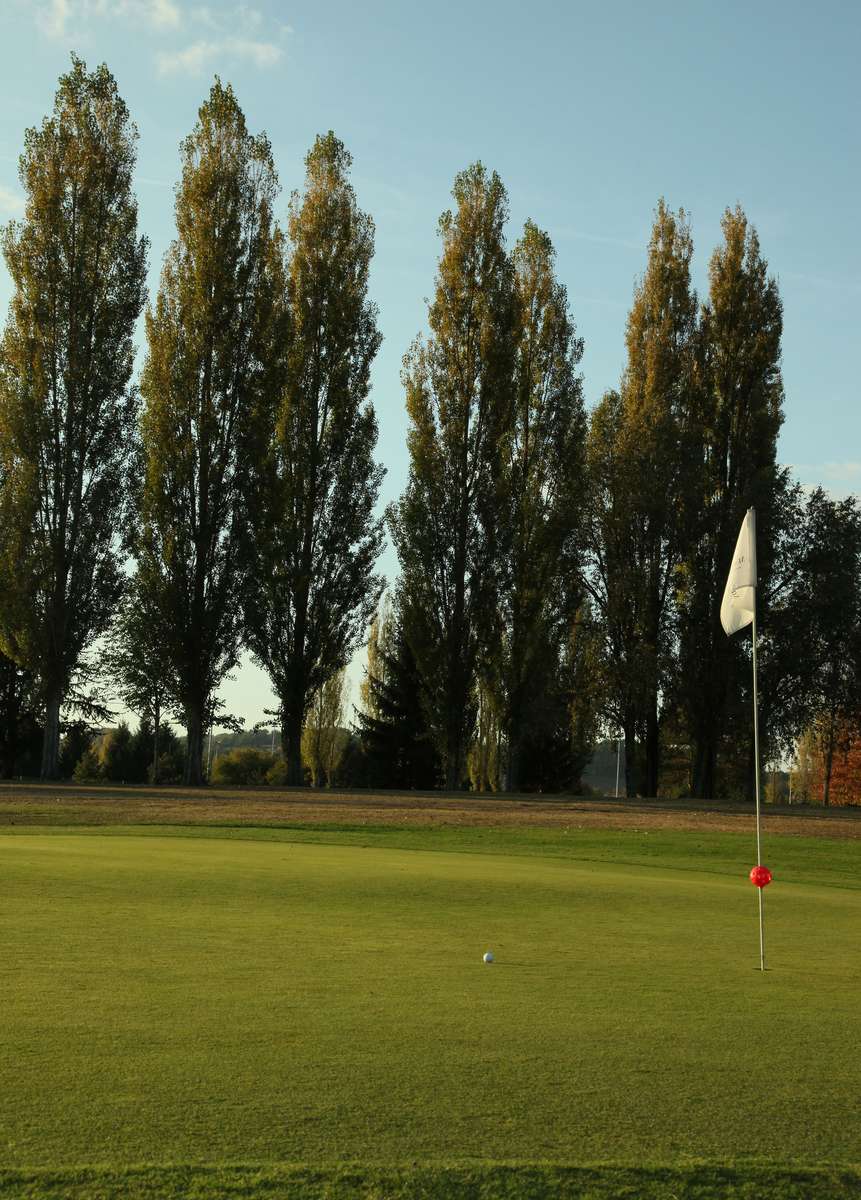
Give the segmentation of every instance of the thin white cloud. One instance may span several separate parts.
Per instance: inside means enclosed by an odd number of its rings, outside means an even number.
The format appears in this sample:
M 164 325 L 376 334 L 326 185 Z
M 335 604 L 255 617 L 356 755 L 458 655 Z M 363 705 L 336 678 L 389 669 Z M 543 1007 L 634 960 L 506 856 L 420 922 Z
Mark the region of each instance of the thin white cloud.
M 36 16 L 37 27 L 47 36 L 53 38 L 61 38 L 66 36 L 70 16 L 71 0 L 50 0 L 49 4 L 41 6 L 37 11 Z
M 220 59 L 236 59 L 250 61 L 259 69 L 272 68 L 283 56 L 282 48 L 270 42 L 234 37 L 215 40 L 200 40 L 181 50 L 158 52 L 157 63 L 159 73 L 163 75 L 178 73 L 200 75 L 211 64 Z
M 157 66 L 160 74 L 182 73 L 196 75 L 200 75 L 207 63 L 217 57 L 219 50 L 219 43 L 201 40 L 179 51 L 160 51 L 156 57 Z
M 25 200 L 23 194 L 0 184 L 0 216 L 9 217 L 18 216 L 24 212 L 25 204 Z
M 824 471 L 829 477 L 848 478 L 854 478 L 861 475 L 861 462 L 857 461 L 832 461 L 824 463 Z
M 267 22 L 260 10 L 244 2 L 221 8 L 214 4 L 184 5 L 183 0 L 41 0 L 35 11 L 37 25 L 47 37 L 68 40 L 72 37 L 72 27 L 84 27 L 98 20 L 124 22 L 159 36 L 183 30 L 192 35 L 188 44 L 161 49 L 155 55 L 156 68 L 161 75 L 177 74 L 200 75 L 220 60 L 247 62 L 260 71 L 275 66 L 283 56 L 283 47 L 273 38 L 282 38 L 293 30 L 280 22 Z M 194 39 L 195 32 L 203 35 Z
M 182 21 L 181 10 L 176 0 L 48 0 L 36 7 L 36 22 L 41 31 L 49 37 L 64 39 L 71 35 L 70 25 L 72 21 L 82 25 L 98 19 L 119 20 L 128 20 L 158 32 L 180 28 Z

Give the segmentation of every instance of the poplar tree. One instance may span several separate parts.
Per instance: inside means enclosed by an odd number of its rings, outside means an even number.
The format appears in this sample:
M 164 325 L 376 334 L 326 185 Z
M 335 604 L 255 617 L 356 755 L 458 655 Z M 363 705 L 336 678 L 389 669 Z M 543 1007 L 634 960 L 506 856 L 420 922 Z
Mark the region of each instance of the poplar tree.
M 166 254 L 157 299 L 145 315 L 148 350 L 141 383 L 145 405 L 142 424 L 145 463 L 140 530 L 136 545 L 141 589 L 175 672 L 178 698 L 187 732 L 186 784 L 201 784 L 203 741 L 218 685 L 237 660 L 242 632 L 241 605 L 243 581 L 239 554 L 246 523 L 240 504 L 240 482 L 247 469 L 252 421 L 273 386 L 273 335 L 278 326 L 278 239 L 272 227 L 272 206 L 278 187 L 269 144 L 265 136 L 251 136 L 231 87 L 215 80 L 192 134 L 181 144 L 182 174 L 176 197 L 177 237 Z
M 494 576 L 498 629 L 488 667 L 507 746 L 504 786 L 507 791 L 519 790 L 523 747 L 531 735 L 540 735 L 545 696 L 562 682 L 558 678 L 562 650 L 568 638 L 578 604 L 583 528 L 585 418 L 581 379 L 575 371 L 583 353 L 583 341 L 575 336 L 565 288 L 554 276 L 555 253 L 549 237 L 529 221 L 513 253 L 515 295 L 519 322 L 515 368 L 515 389 L 510 421 L 500 440 L 501 463 L 497 498 L 499 530 Z
M 685 211 L 673 214 L 662 200 L 656 209 L 644 276 L 637 286 L 626 329 L 627 360 L 616 411 L 609 409 L 599 419 L 594 453 L 602 475 L 611 461 L 620 473 L 593 493 L 599 509 L 593 521 L 593 562 L 598 573 L 593 594 L 608 623 L 606 637 L 618 689 L 617 712 L 626 735 L 626 778 L 628 787 L 651 797 L 658 793 L 662 702 L 673 676 L 673 601 L 683 548 L 696 464 L 691 453 L 697 431 L 694 364 L 697 300 L 689 282 L 692 240 Z
M 302 758 L 310 771 L 312 787 L 332 786 L 335 774 L 344 755 L 349 737 L 344 727 L 345 701 L 345 670 L 341 669 L 333 674 L 312 696 L 302 736 Z
M 137 205 L 131 189 L 138 135 L 110 72 L 103 64 L 89 74 L 84 63 L 73 55 L 72 68 L 59 82 L 52 115 L 27 132 L 18 172 L 26 197 L 24 218 L 5 227 L 2 244 L 14 291 L 0 351 L 0 646 L 8 655 L 37 675 L 43 689 L 45 724 L 41 770 L 43 779 L 58 775 L 60 712 L 83 655 L 107 625 L 122 590 L 122 533 L 126 522 L 127 482 L 138 401 L 130 382 L 134 357 L 133 330 L 143 304 L 147 243 L 137 232 Z
M 259 420 L 254 467 L 246 494 L 249 586 L 244 607 L 247 645 L 268 674 L 278 698 L 288 785 L 302 783 L 301 733 L 312 695 L 348 663 L 364 638 L 384 585 L 374 568 L 383 544 L 383 520 L 374 513 L 385 468 L 373 461 L 378 431 L 370 394 L 370 370 L 381 341 L 375 305 L 368 298 L 368 276 L 374 245 L 374 221 L 359 209 L 349 178 L 351 155 L 332 132 L 318 138 L 306 158 L 306 189 L 291 198 L 285 253 L 283 374 L 280 393 Z
M 761 596 L 768 592 L 782 495 L 788 488 L 788 475 L 777 465 L 777 439 L 783 420 L 783 387 L 780 369 L 782 308 L 776 281 L 769 276 L 756 233 L 740 207 L 726 210 L 722 219 L 723 244 L 714 251 L 709 265 L 709 298 L 702 310 L 698 362 L 701 444 L 696 456 L 699 487 L 680 592 L 681 630 L 680 699 L 692 747 L 692 793 L 698 797 L 714 796 L 719 748 L 727 730 L 728 693 L 738 691 L 745 660 L 740 639 L 728 639 L 720 624 L 720 605 L 735 543 L 746 510 L 754 505 L 757 515 L 757 561 Z
M 643 794 L 646 785 L 644 775 L 645 714 L 648 708 L 648 690 L 652 677 L 650 652 L 643 636 L 646 620 L 646 598 L 638 568 L 639 524 L 636 513 L 639 486 L 637 461 L 630 451 L 621 396 L 617 391 L 606 392 L 591 414 L 587 450 L 589 497 L 587 507 L 587 572 L 585 578 L 594 614 L 594 637 L 598 647 L 595 656 L 602 717 L 607 724 L 625 735 L 625 791 L 628 796 Z
M 410 466 L 407 488 L 391 516 L 391 528 L 402 570 L 406 629 L 421 677 L 429 721 L 444 767 L 446 789 L 462 786 L 467 751 L 475 720 L 475 683 L 479 651 L 490 641 L 488 620 L 493 608 L 492 571 L 497 551 L 495 499 L 500 469 L 500 439 L 510 426 L 517 324 L 512 265 L 504 247 L 503 227 L 508 213 L 506 192 L 498 176 L 477 163 L 456 176 L 453 191 L 456 209 L 443 214 L 438 225 L 442 243 L 434 298 L 428 312 L 430 337 L 416 341 L 406 356 L 402 375 L 410 424 L 408 439 Z

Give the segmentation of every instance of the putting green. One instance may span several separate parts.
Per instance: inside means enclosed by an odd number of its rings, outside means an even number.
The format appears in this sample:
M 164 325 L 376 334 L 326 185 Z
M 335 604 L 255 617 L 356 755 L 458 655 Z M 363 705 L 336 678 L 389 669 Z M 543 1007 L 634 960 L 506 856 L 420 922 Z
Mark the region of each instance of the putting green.
M 0 1064 L 0 1167 L 53 1167 L 89 1163 L 393 1163 L 492 1160 L 685 1164 L 688 1160 L 850 1164 L 861 1161 L 857 1099 L 861 1093 L 861 1011 L 858 1004 L 861 891 L 827 879 L 829 842 L 820 844 L 822 884 L 778 882 L 767 893 L 769 973 L 756 971 L 755 891 L 740 877 L 662 866 L 624 866 L 559 857 L 387 849 L 291 841 L 35 832 L 0 838 L 0 982 L 4 1017 Z

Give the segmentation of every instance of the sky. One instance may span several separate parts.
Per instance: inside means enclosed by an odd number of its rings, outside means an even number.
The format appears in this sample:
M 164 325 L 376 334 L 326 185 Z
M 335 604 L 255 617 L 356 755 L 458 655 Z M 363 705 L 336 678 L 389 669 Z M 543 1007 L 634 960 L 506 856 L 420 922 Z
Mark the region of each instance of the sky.
M 783 367 L 786 396 L 779 455 L 801 482 L 844 494 L 861 488 L 861 386 L 853 358 L 861 328 L 861 71 L 861 6 L 842 0 L 758 0 L 707 2 L 444 0 L 432 5 L 393 0 L 197 4 L 190 0 L 0 0 L 0 223 L 24 212 L 16 165 L 26 131 L 50 112 L 57 81 L 75 50 L 91 67 L 106 61 L 140 131 L 137 186 L 140 226 L 150 239 L 150 292 L 155 295 L 163 255 L 173 235 L 173 189 L 179 173 L 179 148 L 216 73 L 232 83 L 252 131 L 267 131 L 282 185 L 281 214 L 304 177 L 304 156 L 318 133 L 333 129 L 354 156 L 353 181 L 360 205 L 376 220 L 376 247 L 370 285 L 384 339 L 373 373 L 373 399 L 379 422 L 378 458 L 388 467 L 382 501 L 398 497 L 408 472 L 400 360 L 417 334 L 424 331 L 439 249 L 437 226 L 457 172 L 478 159 L 500 174 L 509 194 L 511 245 L 529 217 L 550 234 L 585 353 L 581 365 L 588 406 L 617 384 L 624 364 L 624 329 L 635 283 L 643 270 L 653 211 L 659 198 L 691 215 L 694 244 L 693 282 L 702 298 L 708 293 L 708 258 L 719 241 L 724 208 L 740 203 L 755 226 L 784 303 Z M 245 660 L 221 692 L 229 707 L 252 725 L 274 701 L 265 676 Z M 0 264 L 0 311 L 5 312 L 12 285 Z M 390 581 L 398 568 L 390 548 L 380 566 Z

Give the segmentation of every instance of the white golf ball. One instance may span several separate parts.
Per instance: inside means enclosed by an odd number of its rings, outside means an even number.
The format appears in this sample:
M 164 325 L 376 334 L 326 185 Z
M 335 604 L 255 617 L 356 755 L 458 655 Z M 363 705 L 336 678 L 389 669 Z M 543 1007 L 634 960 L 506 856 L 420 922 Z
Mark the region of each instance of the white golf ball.
M 490 964 L 494 962 L 494 956 L 492 952 L 488 950 L 483 956 L 483 960 L 485 964 Z

